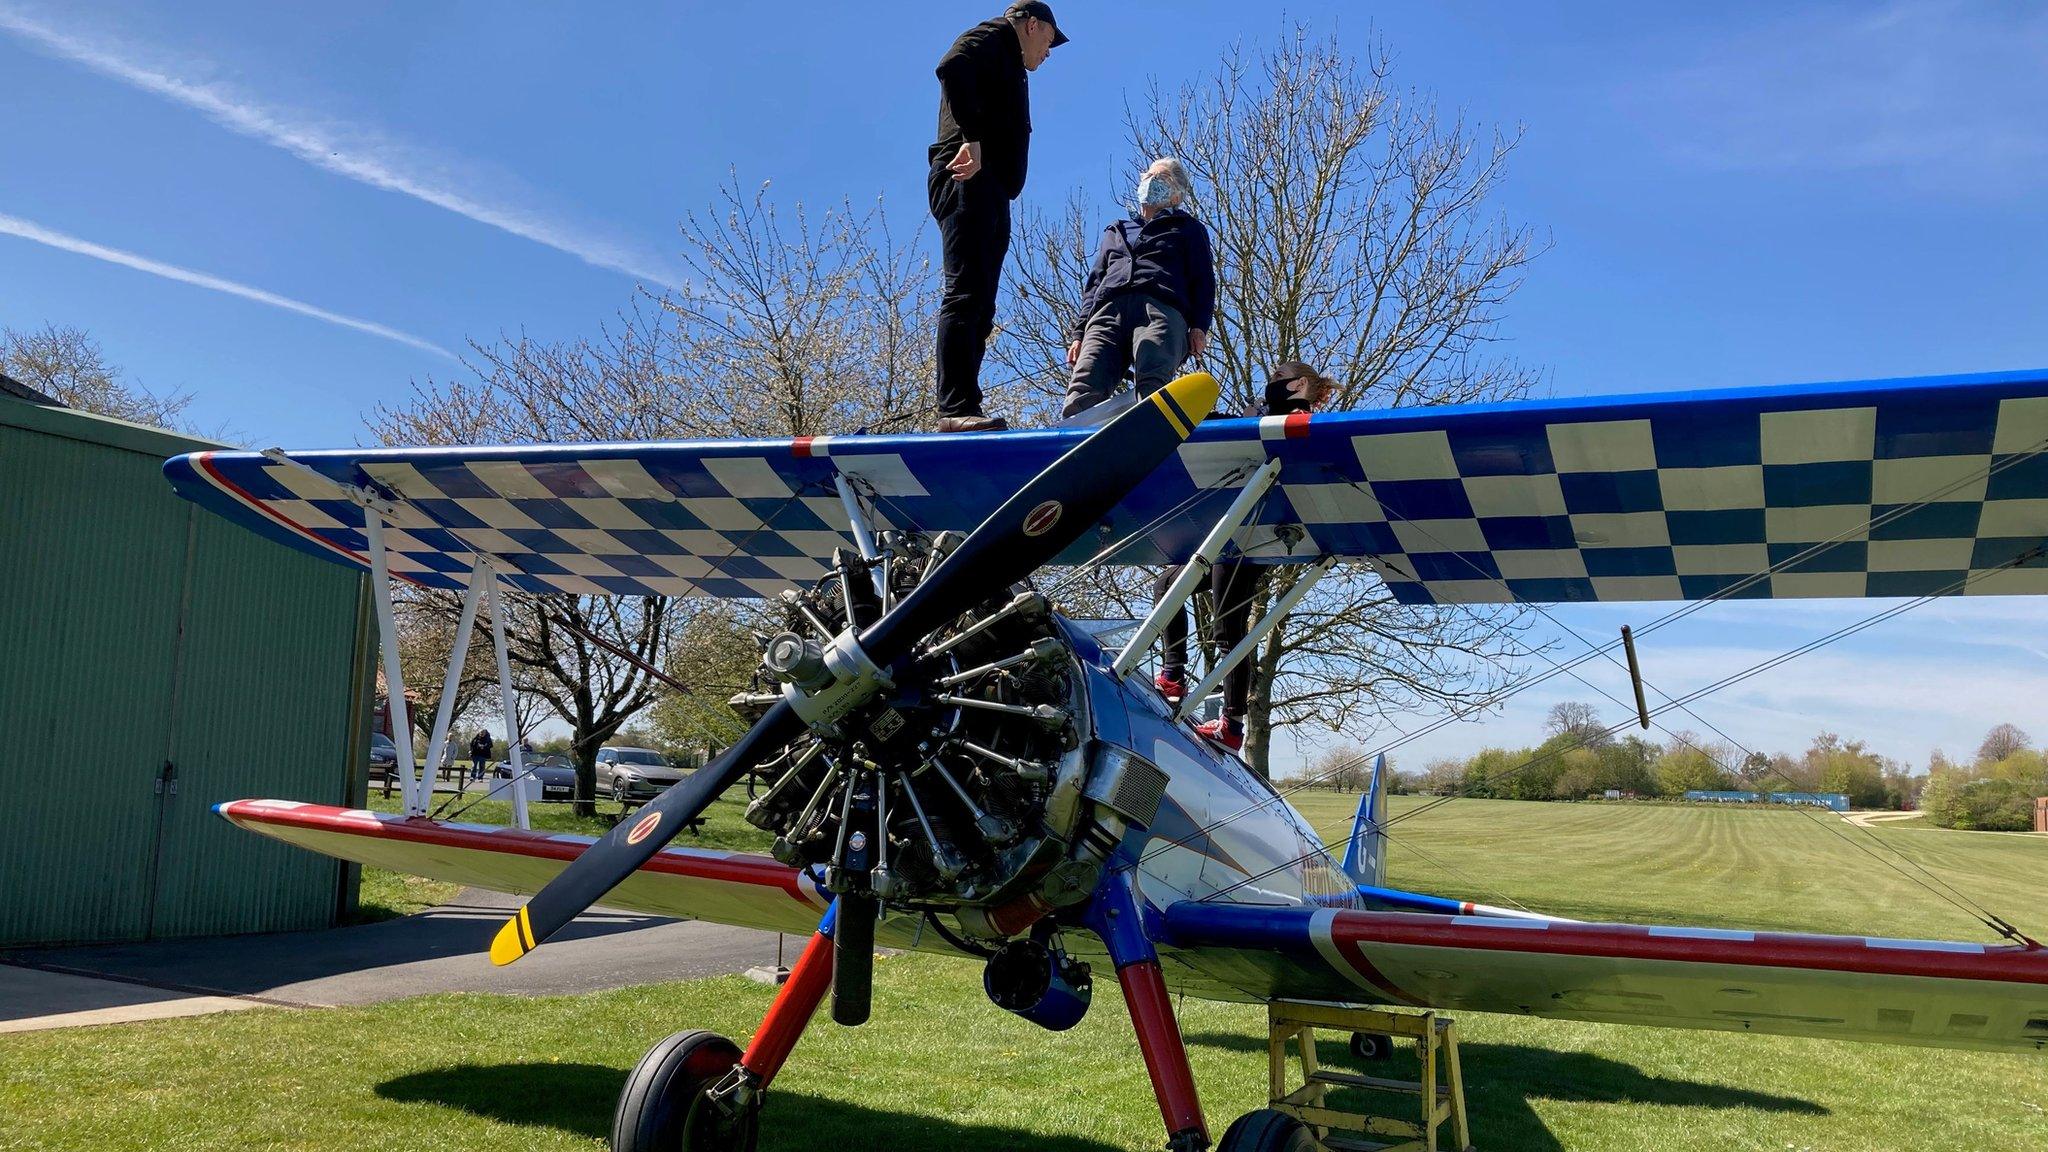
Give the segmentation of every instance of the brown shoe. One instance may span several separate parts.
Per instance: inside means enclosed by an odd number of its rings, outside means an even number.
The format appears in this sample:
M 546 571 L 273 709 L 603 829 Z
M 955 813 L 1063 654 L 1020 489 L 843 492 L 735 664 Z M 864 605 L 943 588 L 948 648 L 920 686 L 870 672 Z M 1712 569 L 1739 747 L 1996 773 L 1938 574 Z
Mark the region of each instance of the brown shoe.
M 976 432 L 992 432 L 1007 431 L 1007 421 L 1000 417 L 991 417 L 983 415 L 968 415 L 966 416 L 946 416 L 939 419 L 936 430 L 940 433 Z

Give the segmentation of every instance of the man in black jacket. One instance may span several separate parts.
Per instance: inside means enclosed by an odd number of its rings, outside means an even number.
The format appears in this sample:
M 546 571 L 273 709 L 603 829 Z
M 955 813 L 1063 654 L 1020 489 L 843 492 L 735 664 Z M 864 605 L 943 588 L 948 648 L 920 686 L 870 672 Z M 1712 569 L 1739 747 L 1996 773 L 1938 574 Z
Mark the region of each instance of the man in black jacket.
M 928 198 L 941 235 L 944 285 L 937 326 L 937 384 L 941 432 L 1002 430 L 1006 422 L 984 415 L 978 377 L 993 322 L 1002 266 L 1010 236 L 1010 203 L 1021 193 L 1026 178 L 1030 131 L 1028 75 L 1042 64 L 1052 48 L 1068 41 L 1043 0 L 1016 0 L 1001 17 L 982 22 L 961 35 L 936 67 L 941 90 L 937 140 L 929 149 Z

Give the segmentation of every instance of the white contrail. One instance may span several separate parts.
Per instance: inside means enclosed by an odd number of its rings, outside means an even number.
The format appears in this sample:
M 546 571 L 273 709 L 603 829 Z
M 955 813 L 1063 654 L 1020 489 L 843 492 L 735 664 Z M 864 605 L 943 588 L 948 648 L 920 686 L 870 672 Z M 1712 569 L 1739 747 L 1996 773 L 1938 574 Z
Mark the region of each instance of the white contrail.
M 0 233 L 188 284 L 225 293 L 387 339 L 455 360 L 455 354 L 427 340 L 378 323 L 333 312 L 308 303 L 198 271 L 169 264 L 58 232 L 18 218 L 0 213 Z
M 141 61 L 133 48 L 63 30 L 5 3 L 0 3 L 0 28 L 52 57 L 74 62 L 114 80 L 193 109 L 232 131 L 278 148 L 315 167 L 379 189 L 399 193 L 562 252 L 596 266 L 669 287 L 678 285 L 652 261 L 614 242 L 589 235 L 527 209 L 486 200 L 456 188 L 447 160 L 394 140 L 376 130 L 268 105 L 223 83 L 182 78 L 207 69 L 191 62 Z

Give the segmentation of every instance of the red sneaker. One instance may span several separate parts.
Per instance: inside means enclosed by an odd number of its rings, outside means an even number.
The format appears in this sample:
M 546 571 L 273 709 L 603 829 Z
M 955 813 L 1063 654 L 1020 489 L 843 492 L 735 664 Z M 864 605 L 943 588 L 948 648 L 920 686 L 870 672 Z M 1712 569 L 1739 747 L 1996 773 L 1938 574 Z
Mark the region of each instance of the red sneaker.
M 1187 687 L 1182 679 L 1161 673 L 1155 677 L 1155 688 L 1170 702 L 1178 702 L 1186 695 Z
M 1234 751 L 1241 751 L 1244 739 L 1242 722 L 1228 717 L 1221 717 L 1216 720 L 1197 725 L 1194 730 L 1200 735 L 1211 741 Z

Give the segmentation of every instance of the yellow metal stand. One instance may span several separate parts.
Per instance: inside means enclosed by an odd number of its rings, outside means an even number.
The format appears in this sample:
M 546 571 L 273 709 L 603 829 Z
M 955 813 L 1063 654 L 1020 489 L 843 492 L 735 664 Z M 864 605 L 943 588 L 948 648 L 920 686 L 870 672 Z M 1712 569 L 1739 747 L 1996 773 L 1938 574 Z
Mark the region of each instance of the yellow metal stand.
M 1281 1001 L 1269 1005 L 1269 1053 L 1271 1106 L 1307 1123 L 1322 1146 L 1332 1152 L 1439 1152 L 1438 1127 L 1447 1119 L 1456 1142 L 1448 1146 L 1459 1152 L 1472 1152 L 1453 1021 L 1431 1012 L 1407 1014 L 1321 1004 Z M 1402 1081 L 1318 1068 L 1314 1034 L 1316 1027 L 1413 1039 L 1422 1066 L 1420 1081 Z M 1343 1111 L 1327 1106 L 1327 1094 L 1335 1086 L 1414 1095 L 1420 1100 L 1421 1123 Z M 1303 1081 L 1299 1088 L 1288 1088 L 1287 1043 L 1296 1042 Z M 1374 1137 L 1392 1137 L 1398 1142 L 1377 1141 Z M 1438 1069 L 1442 1068 L 1444 1084 L 1438 1084 Z

